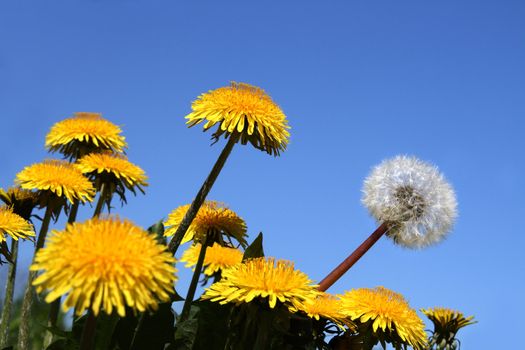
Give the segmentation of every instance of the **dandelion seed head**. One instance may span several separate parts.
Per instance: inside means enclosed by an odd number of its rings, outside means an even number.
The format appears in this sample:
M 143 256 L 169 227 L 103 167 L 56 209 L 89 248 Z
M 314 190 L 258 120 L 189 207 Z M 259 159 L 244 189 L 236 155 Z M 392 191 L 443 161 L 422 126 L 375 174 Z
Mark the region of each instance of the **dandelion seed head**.
M 383 162 L 373 170 L 364 183 L 362 203 L 368 208 L 371 215 L 379 222 L 386 222 L 390 224 L 390 229 L 387 235 L 400 245 L 411 248 L 420 248 L 440 242 L 452 228 L 457 214 L 457 206 L 456 197 L 453 189 L 436 167 L 414 157 L 398 156 Z

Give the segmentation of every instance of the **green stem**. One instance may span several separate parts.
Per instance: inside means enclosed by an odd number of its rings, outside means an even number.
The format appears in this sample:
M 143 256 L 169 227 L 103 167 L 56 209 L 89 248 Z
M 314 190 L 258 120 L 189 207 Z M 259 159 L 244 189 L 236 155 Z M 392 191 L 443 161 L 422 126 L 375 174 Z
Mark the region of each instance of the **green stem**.
M 101 214 L 104 202 L 107 195 L 107 185 L 104 183 L 101 184 L 101 185 L 99 198 L 92 218 L 97 217 Z
M 60 306 L 61 299 L 59 297 L 58 299 L 54 301 L 51 303 L 47 322 L 47 326 L 48 328 L 45 332 L 43 343 L 43 347 L 44 349 L 48 347 L 53 341 L 53 333 L 48 329 L 50 328 L 55 328 L 57 323 Z
M 137 336 L 142 327 L 143 323 L 144 323 L 145 315 L 143 312 L 140 316 L 134 331 L 131 342 L 129 348 L 130 350 L 135 349 L 135 342 L 137 338 Z
M 68 218 L 68 224 L 71 224 L 76 221 L 76 219 L 79 207 L 79 201 L 77 200 L 72 204 Z
M 53 333 L 48 328 L 55 328 L 57 323 L 61 301 L 61 297 L 52 302 L 50 308 L 47 324 L 48 330 L 45 333 L 43 344 L 44 348 L 46 348 L 52 343 L 53 339 Z M 68 218 L 68 224 L 75 222 L 78 211 L 79 205 L 79 201 L 75 201 L 71 206 Z
M 234 146 L 238 139 L 238 136 L 230 135 L 227 143 L 222 151 L 213 167 L 190 206 L 169 244 L 169 250 L 174 256 L 185 234 L 195 217 L 223 167 Z
M 89 309 L 85 323 L 83 329 L 81 337 L 80 346 L 80 350 L 93 350 L 95 332 L 97 319 L 92 310 Z
M 31 307 L 33 302 L 34 292 L 32 284 L 37 275 L 36 271 L 29 271 L 28 278 L 24 293 L 20 319 L 20 324 L 18 336 L 18 350 L 29 350 L 30 331 L 29 329 L 31 317 Z M 48 203 L 39 233 L 35 250 L 35 254 L 33 257 L 33 261 L 39 249 L 43 247 L 48 230 L 53 210 L 52 204 Z
M 208 232 L 206 235 L 205 242 L 201 246 L 198 258 L 192 278 L 187 294 L 181 314 L 179 322 L 183 322 L 188 318 L 190 309 L 194 298 L 196 289 L 202 269 L 204 262 L 206 251 L 209 244 L 210 239 L 210 235 Z
M 45 214 L 42 223 L 41 227 L 37 241 L 35 252 L 35 256 L 38 250 L 44 246 L 45 241 L 47 233 L 49 229 L 49 226 L 53 210 L 52 205 L 48 205 L 46 208 Z
M 16 275 L 17 260 L 18 252 L 18 241 L 13 239 L 12 238 L 11 246 L 11 250 L 12 262 L 9 266 L 6 284 L 5 295 L 0 324 L 0 348 L 2 349 L 7 346 L 8 337 L 9 333 L 9 325 L 11 314 L 12 305 Z

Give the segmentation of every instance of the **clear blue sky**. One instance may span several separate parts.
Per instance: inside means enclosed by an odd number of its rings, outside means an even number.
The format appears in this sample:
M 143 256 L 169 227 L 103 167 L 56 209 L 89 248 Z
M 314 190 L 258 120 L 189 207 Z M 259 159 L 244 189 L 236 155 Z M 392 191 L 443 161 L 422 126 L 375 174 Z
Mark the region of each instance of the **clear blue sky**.
M 453 232 L 443 244 L 421 251 L 408 251 L 383 238 L 331 291 L 338 292 L 352 288 L 382 285 L 404 294 L 414 307 L 448 306 L 476 316 L 479 323 L 460 332 L 463 349 L 511 348 L 522 329 L 522 316 L 525 312 L 525 266 L 523 259 L 525 205 L 524 157 L 525 143 L 525 1 L 237 1 L 56 1 L 3 1 L 0 5 L 0 114 L 2 129 L 0 140 L 0 186 L 8 187 L 23 166 L 45 159 L 44 138 L 51 125 L 77 111 L 97 111 L 123 128 L 129 144 L 129 159 L 144 168 L 151 179 L 147 195 L 129 199 L 129 205 L 117 212 L 145 227 L 165 216 L 174 208 L 191 201 L 224 144 L 210 145 L 210 133 L 186 128 L 183 117 L 190 111 L 190 104 L 200 93 L 228 84 L 232 79 L 264 87 L 285 111 L 292 127 L 290 148 L 278 159 L 247 146 L 237 146 L 208 198 L 226 202 L 246 220 L 252 238 L 263 230 L 267 254 L 292 260 L 315 280 L 320 280 L 376 227 L 360 202 L 362 182 L 376 163 L 398 154 L 412 154 L 438 165 L 457 191 L 460 215 Z M 26 245 L 23 270 L 30 263 Z M 180 293 L 186 293 L 185 283 L 180 284 Z M 187 269 L 180 278 L 188 279 Z

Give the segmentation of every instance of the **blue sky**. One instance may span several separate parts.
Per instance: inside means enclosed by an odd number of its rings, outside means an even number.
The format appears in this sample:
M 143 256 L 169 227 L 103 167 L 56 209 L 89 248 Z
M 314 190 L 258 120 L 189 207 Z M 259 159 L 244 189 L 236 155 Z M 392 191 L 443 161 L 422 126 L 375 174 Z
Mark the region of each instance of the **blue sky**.
M 437 165 L 457 190 L 460 216 L 448 240 L 437 246 L 419 251 L 403 249 L 384 238 L 330 290 L 335 293 L 354 288 L 382 285 L 404 294 L 414 308 L 442 305 L 475 315 L 479 323 L 460 332 L 463 349 L 512 348 L 515 335 L 521 334 L 521 316 L 525 311 L 525 268 L 522 251 L 525 241 L 520 219 L 525 218 L 525 165 L 523 159 L 525 123 L 525 3 L 521 1 L 275 1 L 259 2 L 205 1 L 54 1 L 1 2 L 0 7 L 0 114 L 2 129 L 0 140 L 0 186 L 8 187 L 22 167 L 49 157 L 43 148 L 45 136 L 52 124 L 78 111 L 97 111 L 123 128 L 129 145 L 128 158 L 145 169 L 151 181 L 146 195 L 129 199 L 129 205 L 115 211 L 145 227 L 166 216 L 173 208 L 191 201 L 224 144 L 210 145 L 210 133 L 202 133 L 200 128 L 187 129 L 183 118 L 190 110 L 190 103 L 201 93 L 238 80 L 263 87 L 286 112 L 292 129 L 289 149 L 278 159 L 247 146 L 236 146 L 209 197 L 227 203 L 246 220 L 251 238 L 263 230 L 267 255 L 291 259 L 315 280 L 321 279 L 375 229 L 375 222 L 360 204 L 362 181 L 379 161 L 400 154 L 411 154 Z M 25 244 L 21 275 L 29 263 L 29 245 Z M 188 280 L 188 271 L 181 266 L 181 280 Z M 93 209 L 85 208 L 80 214 L 87 218 Z M 184 295 L 187 283 L 181 282 L 178 289 Z M 494 322 L 505 336 L 496 336 Z

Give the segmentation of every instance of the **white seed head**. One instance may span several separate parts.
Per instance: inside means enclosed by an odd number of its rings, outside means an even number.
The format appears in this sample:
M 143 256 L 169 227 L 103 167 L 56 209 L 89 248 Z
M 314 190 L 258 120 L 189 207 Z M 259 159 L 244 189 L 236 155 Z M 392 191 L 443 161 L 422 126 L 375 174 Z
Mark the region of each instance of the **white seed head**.
M 457 203 L 455 194 L 453 189 L 436 167 L 414 157 L 399 156 L 383 161 L 380 165 L 375 167 L 364 183 L 362 203 L 368 208 L 371 215 L 379 222 L 387 222 L 391 226 L 387 235 L 393 239 L 395 243 L 411 248 L 420 248 L 440 242 L 451 229 L 457 215 Z

